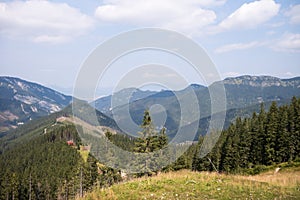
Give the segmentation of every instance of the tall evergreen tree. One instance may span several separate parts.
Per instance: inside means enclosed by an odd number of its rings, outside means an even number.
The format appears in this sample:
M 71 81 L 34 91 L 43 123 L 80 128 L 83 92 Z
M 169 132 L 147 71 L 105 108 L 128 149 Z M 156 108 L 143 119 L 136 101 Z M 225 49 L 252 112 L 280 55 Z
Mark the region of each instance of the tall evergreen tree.
M 258 144 L 260 147 L 259 151 L 260 150 L 259 154 L 260 154 L 258 159 L 259 161 L 259 163 L 264 164 L 266 163 L 266 155 L 265 151 L 266 139 L 265 129 L 266 119 L 266 114 L 264 104 L 262 103 L 261 105 L 259 114 L 258 119 L 259 124 L 258 127 L 258 139 L 259 143 Z
M 295 97 L 293 97 L 292 100 L 290 107 L 291 107 L 292 113 L 291 119 L 294 127 L 293 128 L 292 133 L 290 133 L 294 136 L 292 137 L 294 140 L 293 144 L 294 152 L 294 158 L 300 158 L 299 153 L 300 155 L 300 99 L 298 99 Z
M 264 164 L 269 165 L 275 162 L 276 155 L 275 151 L 276 147 L 276 142 L 278 127 L 278 110 L 276 102 L 272 102 L 268 114 L 267 112 L 267 117 L 265 129 L 265 142 L 264 146 L 265 150 L 265 159 L 266 159 Z
M 252 136 L 250 130 L 250 120 L 245 118 L 238 129 L 238 133 L 240 138 L 239 151 L 239 167 L 242 168 L 247 168 L 250 158 L 250 151 L 252 140 Z
M 162 151 L 161 150 L 163 147 L 167 145 L 167 140 L 166 129 L 164 128 L 163 127 L 159 134 L 155 129 L 151 118 L 149 110 L 145 110 L 142 124 L 141 125 L 142 131 L 138 134 L 140 134 L 140 137 L 135 140 L 135 144 L 134 151 L 140 153 L 149 153 L 154 152 L 155 156 L 158 159 L 151 158 L 153 159 L 147 158 L 145 158 L 145 162 L 143 163 L 137 163 L 137 165 L 140 165 L 142 171 L 148 171 L 150 172 L 145 174 L 150 175 L 151 175 L 152 167 L 154 167 L 160 164 L 160 159 L 158 158 L 160 155 Z M 140 175 L 144 175 L 143 172 L 142 174 L 138 174 Z
M 250 167 L 254 165 L 261 164 L 261 159 L 262 146 L 260 138 L 257 136 L 261 135 L 259 133 L 259 123 L 257 114 L 254 112 L 250 121 L 250 133 L 251 141 L 250 148 L 249 159 Z
M 276 149 L 276 160 L 274 160 L 278 163 L 283 162 L 290 160 L 290 156 L 291 154 L 289 146 L 290 146 L 289 141 L 288 125 L 288 108 L 287 106 L 283 106 L 279 108 L 279 117 L 280 115 L 277 133 L 276 144 L 275 151 Z

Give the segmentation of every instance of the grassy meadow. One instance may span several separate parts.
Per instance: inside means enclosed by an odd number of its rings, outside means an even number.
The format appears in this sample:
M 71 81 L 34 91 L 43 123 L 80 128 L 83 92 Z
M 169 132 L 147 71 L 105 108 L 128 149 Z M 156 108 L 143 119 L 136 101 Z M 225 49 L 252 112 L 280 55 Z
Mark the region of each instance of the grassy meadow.
M 146 177 L 131 180 L 129 181 L 114 185 L 111 187 L 103 189 L 97 189 L 85 195 L 83 199 L 87 200 L 104 199 L 185 199 L 270 199 L 300 199 L 300 167 L 281 169 L 278 173 L 274 173 L 274 170 L 259 174 L 254 176 L 235 175 L 231 175 L 203 172 L 193 172 L 188 170 L 184 170 L 175 172 L 163 173 L 157 176 L 145 178 Z

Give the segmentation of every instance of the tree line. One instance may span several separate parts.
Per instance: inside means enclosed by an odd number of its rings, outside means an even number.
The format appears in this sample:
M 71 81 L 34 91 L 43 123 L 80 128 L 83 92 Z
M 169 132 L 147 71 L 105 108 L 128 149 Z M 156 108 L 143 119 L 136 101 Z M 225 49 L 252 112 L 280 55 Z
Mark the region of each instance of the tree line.
M 205 157 L 201 157 L 201 149 L 205 136 L 200 136 L 198 142 L 192 145 L 174 162 L 164 167 L 162 171 L 189 169 L 199 171 L 215 171 L 229 173 L 257 173 L 268 166 L 285 162 L 300 161 L 300 98 L 293 97 L 289 105 L 277 106 L 277 102 L 273 102 L 267 111 L 263 103 L 260 105 L 260 109 L 259 113 L 253 112 L 252 117 L 246 118 L 237 117 L 226 130 L 221 131 L 220 136 L 217 142 L 210 152 Z M 141 136 L 137 138 L 129 138 L 123 135 L 118 135 L 110 136 L 112 142 L 126 150 L 141 153 L 154 152 L 165 147 L 168 143 L 165 127 L 159 131 L 155 129 L 149 112 L 146 109 L 141 126 L 142 130 L 139 134 Z M 146 163 L 134 163 L 144 169 L 150 165 Z M 136 176 L 151 175 L 157 171 L 152 172 L 136 174 Z M 178 151 L 183 145 L 175 145 L 174 149 Z M 149 160 L 146 162 L 153 162 Z M 215 134 L 214 132 L 209 134 Z
M 277 102 L 272 102 L 270 108 L 266 110 L 263 103 L 260 106 L 260 110 L 258 113 L 254 112 L 250 118 L 245 118 L 237 117 L 233 123 L 225 130 L 221 131 L 219 139 L 209 154 L 204 157 L 200 157 L 201 153 L 201 149 L 205 136 L 200 136 L 198 142 L 190 146 L 175 162 L 164 167 L 162 171 L 178 170 L 183 169 L 189 169 L 199 171 L 215 171 L 229 173 L 256 173 L 268 166 L 285 162 L 300 161 L 300 98 L 293 97 L 289 105 L 277 106 Z M 139 137 L 135 141 L 121 146 L 130 146 L 133 151 L 142 153 L 153 152 L 164 147 L 169 143 L 164 128 L 159 132 L 154 130 L 154 126 L 151 119 L 149 112 L 145 110 L 143 122 L 141 126 L 142 130 Z M 176 150 L 180 149 L 182 145 L 177 145 Z
M 89 154 L 85 162 L 79 152 L 81 141 L 74 125 L 67 125 L 63 124 L 52 129 L 46 134 L 41 135 L 23 144 L 20 144 L 0 155 L 0 199 L 75 199 L 76 196 L 82 196 L 85 192 L 91 190 L 94 186 L 105 187 L 122 180 L 117 170 L 112 169 L 100 164 L 93 156 Z M 68 140 L 73 140 L 75 146 L 66 145 Z
M 300 157 L 300 99 L 293 97 L 290 104 L 278 107 L 275 101 L 272 103 L 268 111 L 266 111 L 263 104 L 261 104 L 260 113 L 253 113 L 252 117 L 242 119 L 241 117 L 237 117 L 234 123 L 231 124 L 228 129 L 222 131 L 221 135 L 217 143 L 210 153 L 206 157 L 202 158 L 199 157 L 199 153 L 200 147 L 203 141 L 203 136 L 200 137 L 198 144 L 192 147 L 194 155 L 191 163 L 189 167 L 194 170 L 214 170 L 212 163 L 213 163 L 218 171 L 230 173 L 247 172 L 247 171 L 252 173 L 259 168 L 284 162 L 299 161 Z
M 82 144 L 74 125 L 68 124 L 61 124 L 44 134 L 34 138 L 23 144 L 16 145 L 15 147 L 0 154 L 0 199 L 73 199 L 77 196 L 81 196 L 87 191 L 95 187 L 106 187 L 122 180 L 118 169 L 112 169 L 101 164 L 90 154 L 85 162 L 79 151 Z M 257 173 L 266 166 L 286 162 L 300 161 L 300 99 L 294 97 L 289 105 L 277 106 L 276 102 L 272 103 L 267 112 L 262 103 L 259 113 L 253 113 L 252 117 L 248 118 L 237 117 L 227 130 L 222 130 L 218 141 L 209 154 L 201 158 L 201 149 L 205 136 L 200 136 L 198 142 L 192 145 L 173 163 L 166 165 L 161 171 L 188 169 L 200 171 L 214 171 L 230 173 Z M 168 144 L 166 129 L 156 130 L 149 113 L 146 109 L 141 127 L 140 137 L 136 138 L 120 134 L 106 133 L 106 137 L 115 144 L 127 151 L 146 154 L 154 151 L 159 158 L 161 152 Z M 132 163 L 145 171 L 142 173 L 134 174 L 130 177 L 150 176 L 159 172 L 145 169 L 150 166 L 157 164 L 155 160 L 147 159 L 142 162 Z M 73 140 L 76 145 L 71 147 L 66 144 L 67 140 Z M 175 144 L 174 149 L 179 151 L 182 146 Z

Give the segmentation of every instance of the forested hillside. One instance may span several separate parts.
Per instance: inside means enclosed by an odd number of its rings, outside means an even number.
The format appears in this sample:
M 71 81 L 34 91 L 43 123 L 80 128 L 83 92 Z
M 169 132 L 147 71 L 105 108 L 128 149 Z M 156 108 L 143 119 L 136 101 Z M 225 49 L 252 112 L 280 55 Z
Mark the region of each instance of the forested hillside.
M 199 107 L 201 111 L 199 129 L 195 142 L 200 135 L 205 135 L 209 125 L 210 116 L 217 113 L 212 113 L 211 107 L 212 101 L 211 92 L 220 87 L 225 89 L 226 97 L 226 106 L 227 112 L 225 124 L 225 128 L 228 128 L 230 124 L 237 116 L 242 117 L 250 117 L 253 111 L 259 111 L 259 105 L 263 102 L 268 109 L 272 101 L 276 101 L 280 105 L 286 104 L 293 96 L 300 97 L 300 78 L 282 79 L 269 76 L 241 76 L 239 77 L 227 78 L 222 81 L 215 82 L 208 86 L 204 86 L 193 84 L 184 89 L 179 91 L 163 90 L 154 94 L 148 91 L 148 97 L 145 90 L 144 95 L 139 98 L 135 98 L 134 88 L 130 94 L 129 89 L 122 90 L 112 96 L 100 98 L 95 102 L 104 102 L 103 107 L 96 103 L 94 106 L 102 111 L 107 115 L 116 118 L 119 124 L 127 124 L 128 114 L 128 110 L 133 121 L 137 124 L 141 124 L 144 111 L 157 104 L 163 106 L 167 113 L 165 125 L 163 124 L 167 129 L 167 134 L 170 138 L 174 137 L 180 126 L 181 104 L 185 105 L 183 100 L 185 96 L 191 95 L 192 91 L 197 97 Z M 163 115 L 163 111 L 156 111 L 155 116 Z M 115 100 L 107 104 L 107 101 L 113 99 Z M 191 102 L 186 104 L 191 106 Z M 133 99 L 130 101 L 126 98 Z M 159 126 L 160 124 L 155 124 Z
M 186 169 L 190 169 L 200 171 L 214 171 L 230 173 L 241 173 L 254 174 L 266 169 L 270 166 L 286 162 L 300 162 L 300 98 L 293 97 L 288 105 L 278 106 L 276 102 L 272 103 L 266 111 L 264 104 L 261 104 L 259 113 L 253 112 L 251 117 L 245 118 L 237 117 L 235 121 L 230 125 L 228 129 L 223 130 L 218 141 L 210 153 L 203 158 L 201 155 L 202 151 L 202 146 L 205 136 L 200 136 L 198 142 L 191 145 L 185 153 L 176 160 L 176 162 L 165 167 L 163 171 Z M 141 145 L 140 140 L 145 140 L 143 148 L 151 150 L 152 146 L 156 146 L 156 139 L 160 137 L 160 133 L 152 134 L 151 128 L 147 128 L 150 136 L 146 141 L 144 136 L 136 142 L 132 139 L 123 140 L 125 136 L 119 137 L 114 136 L 118 146 L 133 151 L 140 148 Z M 177 144 L 176 150 L 179 149 L 188 143 Z M 145 115 L 143 120 L 142 127 L 145 123 Z M 151 119 L 147 122 L 151 124 Z M 214 134 L 217 132 L 213 132 L 209 134 Z
M 116 185 L 103 190 L 96 189 L 85 196 L 85 199 L 195 199 L 281 199 L 299 199 L 299 177 L 300 155 L 300 100 L 294 97 L 289 105 L 278 106 L 274 101 L 267 112 L 262 103 L 259 113 L 253 113 L 252 117 L 242 119 L 238 117 L 235 122 L 231 124 L 229 128 L 223 131 L 217 143 L 211 152 L 205 158 L 200 157 L 204 137 L 201 136 L 198 143 L 191 146 L 185 154 L 178 158 L 176 162 L 162 169 L 169 172 L 158 176 L 143 178 Z M 151 136 L 149 142 L 142 147 L 151 147 L 157 143 L 151 141 Z M 179 171 L 175 173 L 169 171 L 176 171 L 183 169 L 191 169 L 188 171 Z M 189 171 L 206 171 L 202 174 Z M 207 173 L 207 171 L 216 171 L 218 173 Z M 238 174 L 246 174 L 243 176 Z M 147 173 L 148 176 L 152 174 Z
M 106 167 L 102 165 L 86 151 L 80 150 L 82 146 L 81 142 L 74 125 L 61 124 L 54 128 L 46 134 L 34 138 L 28 142 L 23 143 L 0 155 L 0 199 L 73 199 L 77 196 L 81 196 L 84 192 L 89 190 L 96 185 L 103 186 L 110 185 L 120 180 L 120 176 L 117 171 Z M 67 145 L 67 141 L 71 141 L 71 145 Z
M 105 187 L 122 180 L 120 169 L 112 169 L 105 166 L 89 154 L 88 147 L 84 147 L 78 135 L 74 125 L 69 122 L 63 122 L 50 127 L 47 132 L 22 143 L 18 142 L 11 148 L 3 152 L 0 156 L 0 199 L 73 199 L 96 187 Z M 278 165 L 287 166 L 298 165 L 300 157 L 300 99 L 294 97 L 289 105 L 277 106 L 274 101 L 267 112 L 262 104 L 259 113 L 253 113 L 252 117 L 243 119 L 239 117 L 232 123 L 228 129 L 222 131 L 219 140 L 210 153 L 205 158 L 200 157 L 204 136 L 200 137 L 198 143 L 191 145 L 187 151 L 173 163 L 163 168 L 162 171 L 171 171 L 183 169 L 188 169 L 198 171 L 215 171 L 229 173 L 238 173 L 255 174 Z M 140 138 L 136 139 L 119 134 L 106 133 L 106 137 L 114 143 L 127 151 L 140 152 L 151 152 L 166 145 L 167 140 L 163 128 L 161 132 L 155 131 L 149 114 L 146 110 L 142 126 L 144 131 Z M 152 176 L 158 172 L 154 173 L 144 173 L 127 175 L 132 178 L 145 175 Z M 180 149 L 184 144 L 178 144 Z
M 239 116 L 236 120 L 228 129 L 223 131 L 217 143 L 210 154 L 203 158 L 199 158 L 203 137 L 200 137 L 198 144 L 191 147 L 192 151 L 194 154 L 192 161 L 188 155 L 190 163 L 185 163 L 187 167 L 190 167 L 194 170 L 214 170 L 212 162 L 215 166 L 217 170 L 230 173 L 243 172 L 255 173 L 266 166 L 284 162 L 299 161 L 300 157 L 300 100 L 294 97 L 291 101 L 290 105 L 286 105 L 278 107 L 274 101 L 269 109 L 266 113 L 263 103 L 259 113 L 253 113 L 253 117 L 242 119 Z M 210 163 L 208 157 L 213 161 Z

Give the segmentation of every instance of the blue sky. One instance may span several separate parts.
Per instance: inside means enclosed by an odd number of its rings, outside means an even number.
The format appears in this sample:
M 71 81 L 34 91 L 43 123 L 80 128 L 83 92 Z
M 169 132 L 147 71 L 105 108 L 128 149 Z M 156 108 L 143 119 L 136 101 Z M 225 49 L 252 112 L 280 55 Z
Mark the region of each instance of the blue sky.
M 300 76 L 300 2 L 296 0 L 274 0 L 247 1 L 225 0 L 151 0 L 147 1 L 135 0 L 109 0 L 99 1 L 93 0 L 35 1 L 0 1 L 0 57 L 1 75 L 15 76 L 46 85 L 64 92 L 70 93 L 80 67 L 91 51 L 104 41 L 122 32 L 145 27 L 157 27 L 177 31 L 191 38 L 204 48 L 215 64 L 222 77 L 235 76 L 246 74 L 255 75 L 268 75 L 286 78 Z M 102 93 L 109 89 L 117 79 L 109 77 L 102 84 Z M 191 76 L 188 82 L 199 82 L 196 77 Z M 119 72 L 116 66 L 115 73 Z

